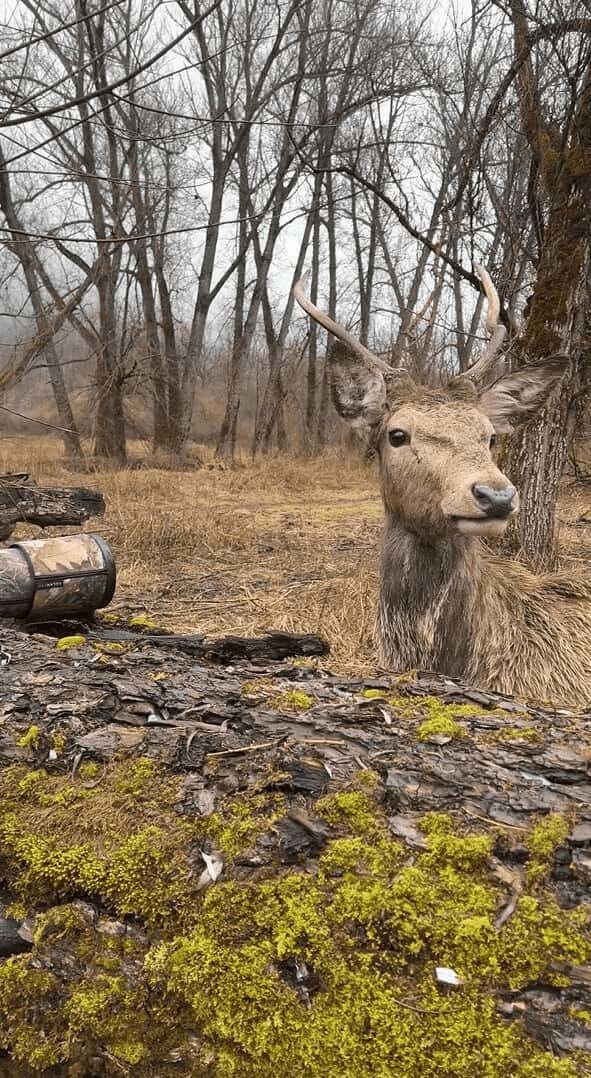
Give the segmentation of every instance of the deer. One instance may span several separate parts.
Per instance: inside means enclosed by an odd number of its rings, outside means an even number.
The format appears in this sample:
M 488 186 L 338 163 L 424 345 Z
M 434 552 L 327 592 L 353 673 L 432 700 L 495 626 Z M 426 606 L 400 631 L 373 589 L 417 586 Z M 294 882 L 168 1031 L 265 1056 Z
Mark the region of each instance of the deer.
M 519 510 L 519 494 L 495 460 L 495 440 L 531 418 L 544 406 L 564 375 L 569 357 L 552 356 L 509 373 L 497 371 L 506 330 L 499 318 L 500 299 L 488 272 L 481 266 L 476 268 L 487 299 L 487 346 L 472 367 L 437 388 L 416 383 L 404 369 L 394 369 L 314 305 L 305 295 L 301 280 L 293 290 L 300 307 L 335 338 L 327 357 L 333 401 L 337 411 L 373 449 L 378 461 L 385 520 L 380 562 L 377 636 L 380 665 L 395 672 L 416 669 L 440 673 L 498 693 L 577 706 L 591 698 L 591 581 L 562 572 L 535 574 L 521 562 L 492 552 L 484 541 L 502 535 Z

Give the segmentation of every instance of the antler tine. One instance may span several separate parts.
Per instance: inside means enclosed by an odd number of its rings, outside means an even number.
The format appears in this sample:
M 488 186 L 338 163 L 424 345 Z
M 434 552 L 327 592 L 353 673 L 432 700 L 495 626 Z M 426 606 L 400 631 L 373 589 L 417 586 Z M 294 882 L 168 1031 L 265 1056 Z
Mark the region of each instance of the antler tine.
M 497 290 L 487 270 L 481 265 L 474 265 L 475 272 L 482 284 L 487 300 L 487 313 L 485 325 L 490 338 L 484 352 L 466 373 L 466 377 L 473 381 L 482 381 L 493 366 L 506 335 L 506 327 L 499 322 L 500 310 L 500 301 Z
M 349 345 L 366 364 L 371 369 L 376 370 L 385 375 L 391 373 L 395 370 L 383 360 L 368 350 L 351 334 L 342 326 L 318 309 L 305 295 L 303 291 L 303 281 L 299 280 L 295 285 L 293 291 L 294 296 L 299 305 L 313 319 L 336 337 Z

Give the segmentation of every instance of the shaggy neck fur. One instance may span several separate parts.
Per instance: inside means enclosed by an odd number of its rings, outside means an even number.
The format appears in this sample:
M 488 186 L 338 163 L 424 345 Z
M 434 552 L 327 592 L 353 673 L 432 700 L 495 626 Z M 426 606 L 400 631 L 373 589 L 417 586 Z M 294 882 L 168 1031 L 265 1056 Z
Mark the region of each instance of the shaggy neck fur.
M 474 640 L 473 625 L 482 576 L 478 542 L 459 534 L 430 544 L 404 528 L 393 514 L 388 513 L 382 552 L 379 627 L 382 661 L 398 669 L 418 668 L 442 671 L 452 676 L 461 676 L 474 667 Z
M 466 679 L 483 688 L 540 699 L 576 704 L 591 700 L 591 582 L 561 573 L 535 575 L 518 563 L 486 553 L 479 540 L 456 533 L 429 544 L 402 526 L 394 514 L 388 511 L 381 561 L 381 584 L 378 628 L 382 663 L 395 670 L 424 669 Z

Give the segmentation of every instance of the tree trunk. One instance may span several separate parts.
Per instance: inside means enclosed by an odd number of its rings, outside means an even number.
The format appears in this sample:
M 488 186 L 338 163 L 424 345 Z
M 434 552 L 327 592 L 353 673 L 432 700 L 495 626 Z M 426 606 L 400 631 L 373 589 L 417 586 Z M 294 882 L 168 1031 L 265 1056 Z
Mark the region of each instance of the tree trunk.
M 0 628 L 0 835 L 0 1045 L 5 1076 L 24 1078 L 30 1074 L 202 1078 L 310 1075 L 491 1076 L 575 1075 L 591 1047 L 589 946 L 584 927 L 591 894 L 589 863 L 591 827 L 587 736 L 571 715 L 524 705 L 435 676 L 348 678 L 302 663 L 244 661 L 250 652 L 215 656 L 228 670 L 143 638 L 99 663 L 91 640 L 61 652 L 50 639 L 16 632 Z
M 125 464 L 127 455 L 125 421 L 123 405 L 123 375 L 117 342 L 115 307 L 115 290 L 116 284 L 108 255 L 106 259 L 99 253 L 100 265 L 97 282 L 102 340 L 97 356 L 96 372 L 97 392 L 95 435 L 95 455 L 112 460 L 119 464 Z
M 17 214 L 12 197 L 9 172 L 4 167 L 3 153 L 0 146 L 0 203 L 13 239 L 11 249 L 20 262 L 31 302 L 35 315 L 38 333 L 45 344 L 43 349 L 60 424 L 63 428 L 62 435 L 66 457 L 82 460 L 83 452 L 60 362 L 57 353 L 47 314 L 41 299 L 39 281 L 37 271 L 37 258 L 33 244 L 23 228 Z
M 282 371 L 282 364 L 285 346 L 294 308 L 293 287 L 301 276 L 313 223 L 313 206 L 307 215 L 287 302 L 278 334 L 275 333 L 267 287 L 263 295 L 263 309 L 269 361 L 269 371 L 262 402 L 256 420 L 252 448 L 253 456 L 262 449 L 265 453 L 269 451 L 274 430 L 280 417 L 283 425 L 282 439 L 286 439 L 283 414 L 283 403 L 286 394 Z
M 226 407 L 219 434 L 216 449 L 216 457 L 234 460 L 240 399 L 240 386 L 242 362 L 244 357 L 244 316 L 246 292 L 246 278 L 247 260 L 245 256 L 238 265 L 237 270 L 234 309 L 234 320 L 232 348 L 227 379 Z M 245 247 L 249 225 L 247 216 L 249 201 L 247 159 L 248 144 L 244 144 L 239 154 L 239 219 L 237 244 L 239 251 Z
M 505 468 L 520 492 L 522 506 L 517 528 L 512 529 L 507 541 L 510 550 L 519 549 L 536 568 L 552 568 L 557 557 L 554 517 L 561 476 L 568 457 L 582 389 L 587 389 L 591 362 L 591 71 L 587 75 L 576 108 L 566 146 L 548 132 L 544 138 L 539 132 L 543 117 L 535 110 L 540 106 L 532 90 L 530 70 L 524 74 L 522 114 L 529 139 L 539 155 L 539 167 L 549 207 L 540 262 L 525 331 L 519 345 L 519 354 L 526 362 L 559 352 L 570 356 L 569 370 L 556 394 L 540 417 L 514 437 L 507 453 Z
M 316 443 L 318 373 L 318 339 L 319 331 L 316 321 L 310 321 L 306 386 L 305 433 L 304 452 L 311 456 L 315 451 Z M 320 261 L 320 217 L 319 204 L 322 191 L 322 173 L 319 169 L 315 174 L 312 205 L 310 212 L 312 216 L 312 249 L 310 295 L 311 302 L 318 306 L 319 267 Z
M 337 243 L 337 228 L 332 173 L 327 171 L 325 183 L 327 206 L 326 229 L 327 234 L 329 278 L 328 315 L 333 321 L 337 321 L 337 298 L 338 276 Z M 327 333 L 326 340 L 326 353 L 323 366 L 319 406 L 318 410 L 316 442 L 318 450 L 325 448 L 329 441 L 330 389 L 330 370 L 327 357 L 331 346 L 332 336 Z M 376 226 L 376 236 L 378 231 Z
M 137 279 L 141 293 L 148 364 L 151 382 L 153 421 L 152 443 L 154 451 L 166 449 L 169 443 L 169 404 L 166 379 L 158 326 L 151 270 L 148 258 L 148 247 L 146 238 L 148 216 L 142 190 L 138 157 L 138 144 L 140 137 L 140 125 L 132 97 L 130 97 L 130 110 L 127 118 L 130 130 L 130 141 L 128 157 L 131 180 L 131 197 L 134 210 L 135 228 L 139 237 L 134 246 L 137 270 Z
M 565 325 L 563 339 L 571 360 L 568 372 L 558 390 L 540 416 L 512 438 L 504 462 L 504 467 L 520 491 L 521 508 L 517 524 L 508 537 L 505 549 L 521 552 L 537 571 L 554 569 L 557 559 L 556 506 L 562 477 L 581 410 L 583 395 L 589 390 L 588 382 L 591 365 L 591 258 L 587 250 L 585 266 L 579 269 L 579 279 L 571 297 L 571 316 Z

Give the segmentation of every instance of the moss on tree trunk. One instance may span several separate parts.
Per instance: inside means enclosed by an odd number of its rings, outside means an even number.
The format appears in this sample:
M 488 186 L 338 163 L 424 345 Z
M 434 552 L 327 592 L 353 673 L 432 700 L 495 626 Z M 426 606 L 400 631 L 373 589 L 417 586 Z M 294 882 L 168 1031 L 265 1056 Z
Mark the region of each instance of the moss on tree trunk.
M 519 522 L 509 535 L 506 544 L 513 551 L 518 548 L 537 569 L 553 568 L 556 558 L 554 514 L 560 483 L 576 423 L 582 388 L 586 387 L 590 365 L 591 275 L 591 71 L 587 74 L 569 126 L 562 132 L 543 122 L 542 108 L 531 65 L 525 64 L 520 80 L 522 123 L 529 142 L 537 174 L 540 205 L 546 206 L 547 216 L 536 279 L 525 330 L 517 345 L 517 363 L 529 363 L 562 351 L 570 356 L 570 366 L 561 386 L 540 417 L 514 436 L 506 454 L 505 468 L 520 491 L 522 506 Z M 527 31 L 522 5 L 517 1 L 513 8 L 517 54 Z

